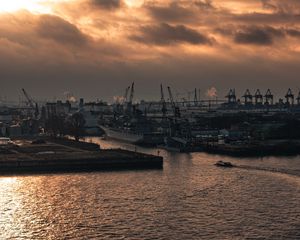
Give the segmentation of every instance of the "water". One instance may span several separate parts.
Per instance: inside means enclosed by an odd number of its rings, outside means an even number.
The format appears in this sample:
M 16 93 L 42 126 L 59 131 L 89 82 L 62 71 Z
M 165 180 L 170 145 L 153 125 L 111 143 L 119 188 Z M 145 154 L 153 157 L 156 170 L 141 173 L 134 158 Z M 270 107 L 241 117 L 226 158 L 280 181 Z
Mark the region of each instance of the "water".
M 288 158 L 236 159 L 200 153 L 188 154 L 174 154 L 161 150 L 160 154 L 165 157 L 164 169 L 147 171 L 127 171 L 69 174 L 54 174 L 27 176 L 0 177 L 0 239 L 181 239 L 300 239 L 300 157 Z M 212 164 L 221 159 L 243 166 L 241 168 L 225 169 L 217 168 Z M 92 139 L 100 142 L 103 148 L 120 147 L 120 143 Z M 157 154 L 157 149 L 137 149 L 142 151 Z M 134 146 L 122 144 L 121 147 L 133 150 Z

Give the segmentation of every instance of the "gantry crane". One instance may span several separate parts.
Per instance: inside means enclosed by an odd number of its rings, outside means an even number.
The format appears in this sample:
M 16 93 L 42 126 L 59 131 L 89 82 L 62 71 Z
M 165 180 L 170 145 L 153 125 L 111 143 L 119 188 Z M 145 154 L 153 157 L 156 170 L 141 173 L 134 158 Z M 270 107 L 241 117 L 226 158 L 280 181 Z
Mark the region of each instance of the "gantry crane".
M 251 94 L 249 89 L 248 88 L 243 96 L 244 100 L 245 98 L 245 105 L 247 105 L 252 104 L 252 100 L 253 98 L 252 94 Z
M 230 89 L 230 90 L 226 97 L 228 99 L 228 103 L 233 104 L 231 103 L 236 103 L 236 98 L 235 89 Z
M 261 105 L 263 102 L 263 96 L 258 88 L 257 91 L 256 91 L 254 96 L 255 98 L 255 104 L 257 105 Z
M 294 102 L 294 94 L 293 94 L 291 89 L 289 88 L 286 95 L 285 96 L 287 105 L 288 104 L 292 104 L 293 106 Z

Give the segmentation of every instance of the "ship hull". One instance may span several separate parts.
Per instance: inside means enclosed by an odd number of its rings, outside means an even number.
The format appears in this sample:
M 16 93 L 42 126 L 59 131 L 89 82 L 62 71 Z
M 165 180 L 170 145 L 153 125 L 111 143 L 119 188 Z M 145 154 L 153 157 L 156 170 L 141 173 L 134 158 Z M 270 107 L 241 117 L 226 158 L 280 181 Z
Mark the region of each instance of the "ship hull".
M 106 127 L 101 126 L 101 127 L 104 131 L 107 137 L 113 139 L 125 142 L 134 143 L 138 143 L 142 142 L 144 137 L 142 134 L 138 134 L 123 130 L 119 129 L 114 129 Z

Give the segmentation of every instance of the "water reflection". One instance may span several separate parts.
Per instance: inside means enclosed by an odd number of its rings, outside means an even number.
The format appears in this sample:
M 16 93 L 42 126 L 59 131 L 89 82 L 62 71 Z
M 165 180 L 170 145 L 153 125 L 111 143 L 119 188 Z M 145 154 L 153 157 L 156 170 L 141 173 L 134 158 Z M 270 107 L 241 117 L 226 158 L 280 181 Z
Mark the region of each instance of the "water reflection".
M 291 158 L 237 159 L 200 153 L 186 154 L 174 154 L 161 150 L 160 154 L 165 157 L 164 170 L 150 171 L 131 171 L 49 175 L 22 176 L 0 178 L 0 239 L 8 239 L 12 238 L 23 239 L 139 239 L 240 239 L 251 238 L 278 239 L 300 239 L 300 201 L 300 178 L 292 175 L 273 172 L 242 169 L 223 169 L 217 168 L 212 164 L 221 159 L 239 164 L 268 167 L 272 166 L 293 170 L 300 169 L 300 158 Z M 93 139 L 100 142 L 103 148 L 120 147 L 119 143 Z M 142 151 L 155 154 L 158 150 L 138 148 Z M 122 148 L 132 149 L 131 145 L 123 144 Z

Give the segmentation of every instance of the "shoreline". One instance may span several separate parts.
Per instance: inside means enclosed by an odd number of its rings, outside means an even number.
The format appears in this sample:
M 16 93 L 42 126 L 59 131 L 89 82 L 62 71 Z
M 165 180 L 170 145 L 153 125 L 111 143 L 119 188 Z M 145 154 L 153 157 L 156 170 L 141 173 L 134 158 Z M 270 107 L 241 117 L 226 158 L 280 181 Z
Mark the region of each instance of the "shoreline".
M 0 173 L 14 173 L 47 172 L 53 173 L 58 172 L 85 172 L 106 170 L 153 169 L 163 169 L 163 157 L 119 149 L 100 149 L 98 144 L 82 142 L 77 142 L 67 139 L 46 139 L 37 144 L 33 144 L 28 140 L 18 140 L 18 145 L 3 147 L 0 148 L 6 150 L 0 153 Z

